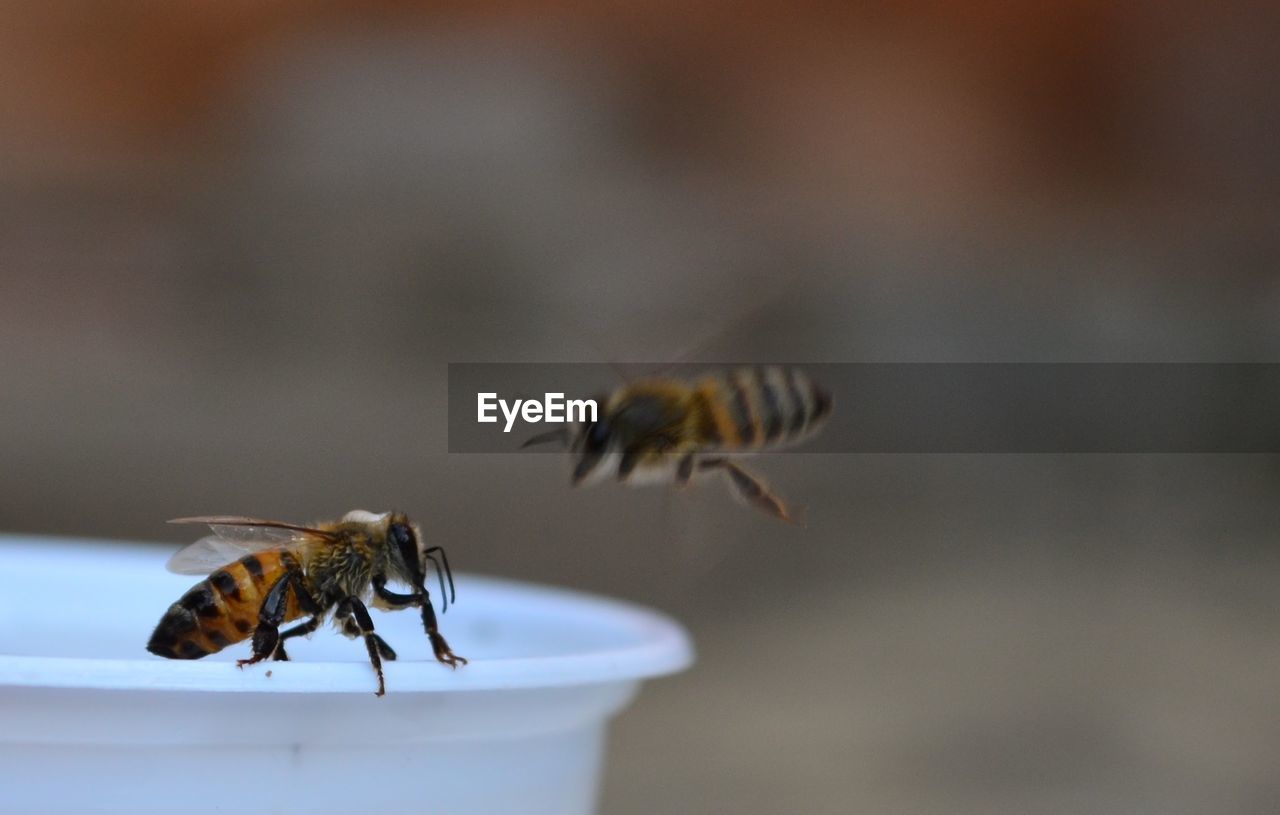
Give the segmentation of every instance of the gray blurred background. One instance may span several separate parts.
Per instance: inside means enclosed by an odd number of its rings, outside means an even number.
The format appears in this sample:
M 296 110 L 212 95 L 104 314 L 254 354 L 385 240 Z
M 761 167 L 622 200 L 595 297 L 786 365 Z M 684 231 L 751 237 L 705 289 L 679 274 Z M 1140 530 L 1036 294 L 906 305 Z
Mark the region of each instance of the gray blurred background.
M 1275 4 L 1105 3 L 644 4 L 428 3 L 294 0 L 267 4 L 5 4 L 0 22 L 0 529 L 179 542 L 169 516 L 233 512 L 299 520 L 394 506 L 419 516 L 460 568 L 615 594 L 667 610 L 689 625 L 701 652 L 692 672 L 652 684 L 614 728 L 605 813 L 1268 813 L 1280 811 L 1280 559 L 1277 461 L 1265 456 L 774 455 L 759 466 L 782 495 L 809 508 L 809 529 L 792 529 L 737 506 L 717 483 L 679 494 L 659 489 L 567 489 L 567 463 L 552 456 L 448 455 L 445 366 L 449 361 L 666 361 L 681 358 L 802 361 L 1280 361 L 1280 111 Z

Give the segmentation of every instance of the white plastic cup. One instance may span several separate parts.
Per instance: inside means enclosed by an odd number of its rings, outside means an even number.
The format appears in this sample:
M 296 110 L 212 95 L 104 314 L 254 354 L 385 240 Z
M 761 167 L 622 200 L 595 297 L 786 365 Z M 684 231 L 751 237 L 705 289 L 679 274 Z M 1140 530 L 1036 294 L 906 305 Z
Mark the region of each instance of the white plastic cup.
M 379 699 L 363 643 L 347 639 L 326 625 L 306 641 L 290 641 L 291 662 L 265 662 L 237 671 L 233 659 L 249 655 L 245 643 L 198 661 L 165 660 L 148 654 L 143 646 L 163 612 L 197 579 L 166 573 L 162 548 L 112 542 L 0 536 L 0 813 L 256 813 L 429 813 L 439 815 L 584 815 L 595 811 L 608 720 L 632 700 L 642 679 L 679 671 L 693 662 L 688 635 L 669 618 L 632 605 L 576 593 L 459 574 L 457 604 L 441 617 L 441 629 L 456 652 L 472 662 L 455 670 L 434 661 L 416 612 L 375 613 L 375 626 L 401 658 L 385 665 L 387 695 Z

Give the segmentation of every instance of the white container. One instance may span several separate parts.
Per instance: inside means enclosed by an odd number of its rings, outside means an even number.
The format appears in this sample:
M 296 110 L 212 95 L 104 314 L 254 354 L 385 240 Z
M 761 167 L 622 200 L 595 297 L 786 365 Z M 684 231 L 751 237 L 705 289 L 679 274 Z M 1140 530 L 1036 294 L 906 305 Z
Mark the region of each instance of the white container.
M 606 599 L 468 575 L 457 575 L 458 601 L 441 619 L 442 630 L 457 653 L 472 660 L 455 671 L 434 661 L 415 611 L 374 613 L 377 629 L 401 656 L 385 666 L 387 695 L 378 699 L 364 646 L 324 626 L 309 639 L 290 642 L 291 662 L 263 662 L 238 671 L 232 661 L 249 653 L 245 643 L 198 661 L 171 661 L 149 655 L 143 647 L 160 616 L 197 578 L 168 574 L 165 548 L 120 543 L 0 536 L 0 813 L 307 813 L 387 813 L 391 815 L 579 815 L 595 811 L 607 720 L 631 702 L 643 678 L 680 671 L 693 661 L 689 640 L 678 624 L 654 612 Z

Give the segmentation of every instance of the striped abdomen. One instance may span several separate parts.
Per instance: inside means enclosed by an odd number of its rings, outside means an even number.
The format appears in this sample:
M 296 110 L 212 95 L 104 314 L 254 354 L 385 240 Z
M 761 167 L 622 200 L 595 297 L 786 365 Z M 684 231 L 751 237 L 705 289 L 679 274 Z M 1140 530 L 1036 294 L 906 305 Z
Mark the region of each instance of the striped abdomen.
M 147 646 L 147 651 L 167 658 L 198 659 L 250 637 L 257 625 L 260 607 L 270 589 L 287 571 L 301 568 L 294 554 L 284 550 L 268 550 L 244 557 L 216 571 L 194 586 L 170 607 L 157 626 Z M 301 611 L 292 592 L 288 592 L 285 621 L 301 617 Z
M 698 383 L 697 390 L 707 408 L 708 418 L 704 428 L 710 446 L 725 450 L 773 447 L 797 441 L 815 431 L 830 413 L 832 404 L 830 395 L 814 384 L 802 370 L 788 367 L 765 366 L 736 369 L 705 378 Z

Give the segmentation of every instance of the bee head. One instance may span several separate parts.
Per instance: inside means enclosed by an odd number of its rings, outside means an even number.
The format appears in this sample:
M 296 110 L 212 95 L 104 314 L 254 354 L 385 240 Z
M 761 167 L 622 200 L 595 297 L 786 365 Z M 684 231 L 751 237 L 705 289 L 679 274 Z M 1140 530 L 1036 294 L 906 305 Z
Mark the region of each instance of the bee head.
M 410 584 L 424 593 L 429 564 L 435 568 L 440 584 L 443 612 L 454 599 L 453 580 L 447 558 L 441 546 L 427 546 L 418 526 L 409 522 L 407 517 L 399 513 L 393 513 L 388 517 L 387 537 L 400 563 L 402 576 Z M 445 579 L 448 579 L 449 592 L 445 592 Z
M 606 394 L 592 398 L 600 415 L 593 421 L 578 422 L 536 435 L 524 442 L 522 448 L 551 443 L 569 450 L 576 461 L 572 479 L 573 485 L 579 485 L 595 472 L 612 448 L 616 447 L 616 424 L 610 417 L 610 397 Z
M 575 439 L 573 450 L 577 457 L 572 484 L 579 485 L 613 475 L 626 480 L 637 465 L 659 461 L 673 446 L 673 439 L 679 438 L 684 411 L 683 405 L 660 386 L 636 386 L 629 389 L 619 398 L 614 399 L 598 421 L 585 424 Z
M 404 515 L 397 513 L 392 513 L 388 520 L 387 535 L 393 551 L 399 560 L 403 577 L 415 587 L 421 587 L 425 581 L 425 561 L 416 530 Z
M 571 482 L 576 486 L 584 482 L 597 468 L 610 450 L 616 435 L 613 424 L 607 416 L 601 416 L 597 421 L 584 424 L 574 442 L 572 448 L 577 458 Z

